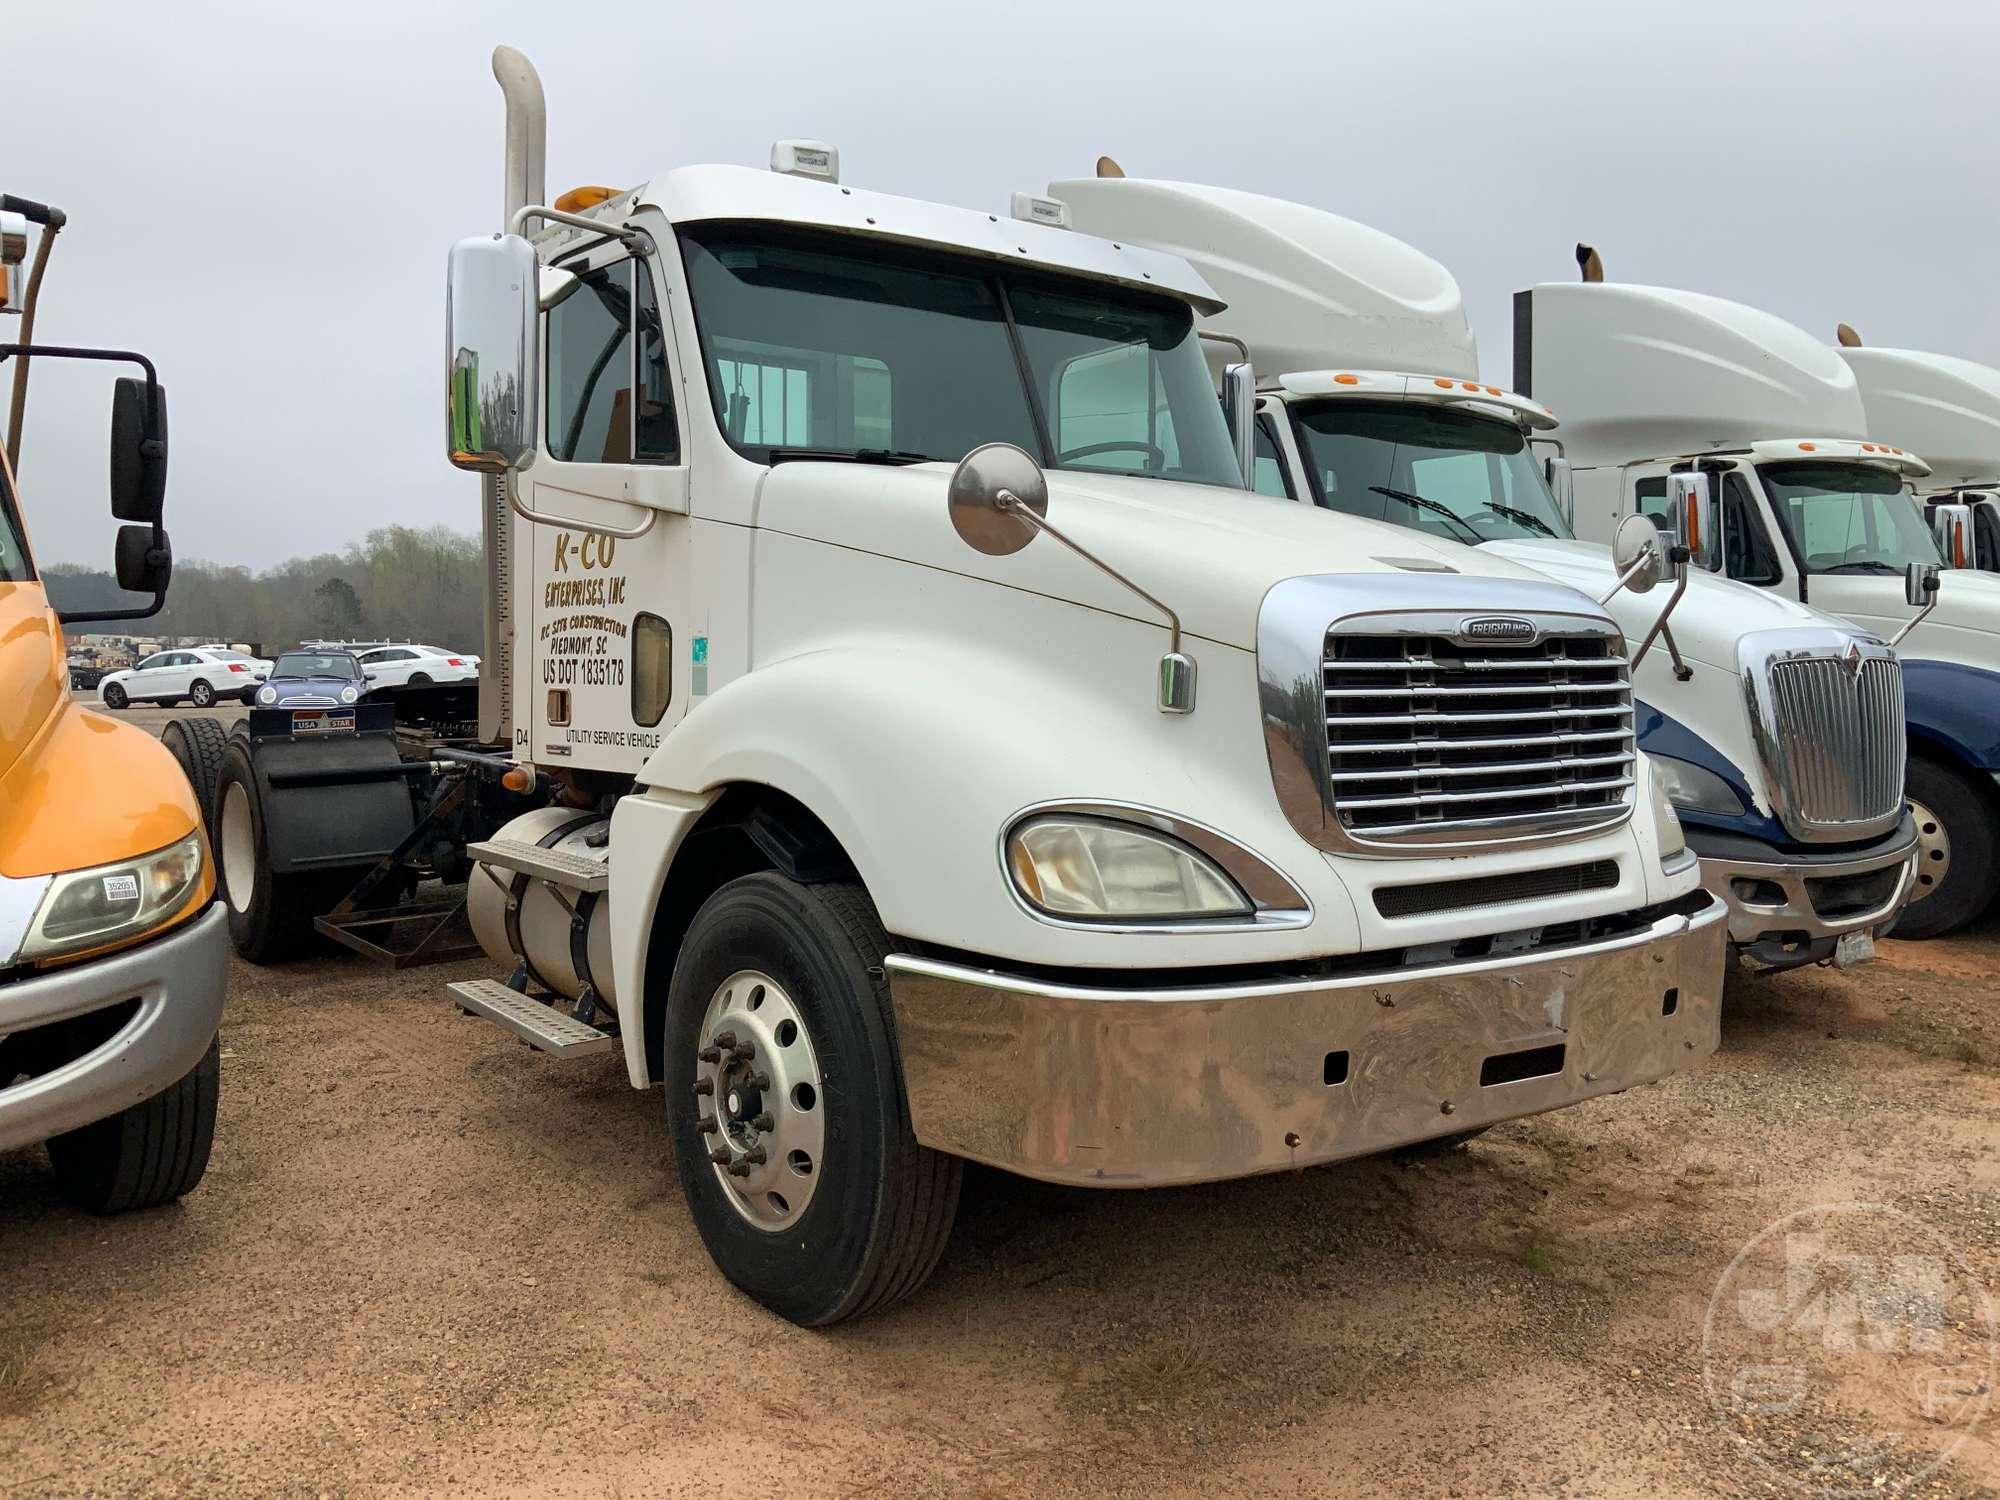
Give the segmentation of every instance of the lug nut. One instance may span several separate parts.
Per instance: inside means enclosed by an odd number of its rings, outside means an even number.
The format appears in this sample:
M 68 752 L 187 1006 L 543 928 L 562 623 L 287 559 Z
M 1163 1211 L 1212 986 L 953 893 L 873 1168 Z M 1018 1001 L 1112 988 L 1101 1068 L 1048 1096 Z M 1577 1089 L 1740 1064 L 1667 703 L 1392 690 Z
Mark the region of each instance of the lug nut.
M 771 1086 L 771 1080 L 769 1074 L 762 1071 L 756 1071 L 749 1075 L 747 1082 L 750 1087 L 759 1091 L 767 1089 Z
M 751 1122 L 753 1128 L 761 1132 L 769 1132 L 775 1128 L 775 1119 L 772 1113 L 766 1111 L 756 1116 Z
M 729 1165 L 731 1158 L 731 1152 L 725 1147 L 719 1146 L 712 1149 L 709 1153 L 709 1158 L 714 1165 Z
M 731 1049 L 735 1047 L 737 1040 L 733 1030 L 725 1030 L 714 1035 L 711 1039 L 713 1045 L 721 1049 Z
M 694 1083 L 694 1091 L 697 1096 L 706 1097 L 712 1095 L 714 1090 L 713 1080 L 706 1078 L 701 1078 Z
M 735 1057 L 741 1060 L 748 1060 L 755 1056 L 755 1049 L 752 1042 L 746 1040 L 735 1043 L 733 1050 Z
M 730 1174 L 740 1177 L 748 1177 L 750 1170 L 750 1165 L 747 1160 L 739 1160 L 729 1164 L 727 1170 Z
M 702 1116 L 698 1121 L 698 1130 L 704 1134 L 714 1134 L 718 1128 L 718 1124 L 714 1116 Z
M 744 1153 L 741 1159 L 746 1175 L 749 1166 L 755 1165 L 760 1166 L 765 1164 L 768 1158 L 762 1146 L 757 1146 Z
M 710 1064 L 718 1064 L 721 1060 L 721 1053 L 719 1048 L 712 1046 L 701 1048 L 698 1054 L 699 1061 Z

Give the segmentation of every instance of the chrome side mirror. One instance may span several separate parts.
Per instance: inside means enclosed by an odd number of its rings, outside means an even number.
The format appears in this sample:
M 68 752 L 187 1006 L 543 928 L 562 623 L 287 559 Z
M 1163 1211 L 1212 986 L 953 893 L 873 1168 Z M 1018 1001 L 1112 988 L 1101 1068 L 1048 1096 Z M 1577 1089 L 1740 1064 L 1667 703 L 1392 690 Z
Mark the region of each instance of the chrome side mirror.
M 1574 478 L 1572 466 L 1566 458 L 1558 455 L 1551 455 L 1544 459 L 1544 476 L 1557 510 L 1568 529 L 1575 531 L 1575 509 Z
M 1232 362 L 1224 366 L 1221 391 L 1221 402 L 1238 460 L 1242 486 L 1247 489 L 1254 488 L 1256 401 L 1256 381 L 1254 367 L 1246 362 Z
M 990 443 L 971 450 L 953 471 L 947 490 L 948 513 L 955 532 L 974 550 L 990 556 L 1005 556 L 1020 551 L 1042 531 L 1164 615 L 1170 631 L 1169 649 L 1159 662 L 1156 699 L 1161 712 L 1186 714 L 1195 707 L 1196 661 L 1181 650 L 1182 627 L 1176 612 L 1063 533 L 1046 519 L 1049 490 L 1041 467 L 1029 453 L 1010 443 Z
M 1969 504 L 1940 504 L 1933 508 L 1931 519 L 1933 531 L 1945 568 L 1961 569 L 1973 566 L 1975 558 L 1974 539 L 1974 512 Z
M 1712 572 L 1721 570 L 1725 555 L 1721 514 L 1712 476 L 1698 473 L 1671 475 L 1668 482 L 1668 498 L 1675 538 L 1692 565 Z
M 457 468 L 499 475 L 530 466 L 535 456 L 534 416 L 539 388 L 539 347 L 537 333 L 539 270 L 532 246 L 519 235 L 498 234 L 461 240 L 451 248 L 447 291 L 448 457 Z
M 1906 568 L 1905 585 L 1906 602 L 1918 610 L 1887 643 L 1893 648 L 1898 646 L 1931 611 L 1937 605 L 1943 564 L 1912 561 Z
M 1667 541 L 1647 516 L 1634 514 L 1625 518 L 1615 530 L 1612 546 L 1612 556 L 1617 582 L 1612 591 L 1599 603 L 1606 603 L 1622 588 L 1637 594 L 1647 593 L 1670 576 L 1672 565 Z

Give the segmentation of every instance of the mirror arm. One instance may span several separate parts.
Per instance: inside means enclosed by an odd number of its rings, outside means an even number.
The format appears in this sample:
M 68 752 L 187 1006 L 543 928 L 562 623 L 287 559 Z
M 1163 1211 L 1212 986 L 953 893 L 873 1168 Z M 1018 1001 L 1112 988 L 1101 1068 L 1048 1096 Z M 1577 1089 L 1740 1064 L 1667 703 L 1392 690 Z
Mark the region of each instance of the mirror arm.
M 1012 491 L 1001 489 L 996 497 L 999 507 L 1047 534 L 1160 612 L 1166 619 L 1170 633 L 1170 650 L 1178 654 L 1181 649 L 1182 629 L 1179 617 L 1173 609 L 1070 539 L 1019 499 Z
M 652 236 L 645 230 L 623 225 L 618 225 L 541 205 L 529 204 L 515 211 L 509 222 L 509 232 L 525 237 L 524 230 L 529 220 L 540 219 L 594 232 L 619 241 L 634 255 L 647 253 L 653 245 Z
M 1646 567 L 1649 558 L 1642 556 L 1616 578 L 1611 589 L 1596 602 L 1601 607 L 1606 606 L 1618 593 L 1622 591 L 1635 576 Z
M 511 469 L 497 476 L 509 507 L 523 519 L 531 523 L 581 531 L 591 531 L 623 540 L 631 540 L 648 534 L 659 513 L 646 507 L 646 518 L 635 527 L 620 527 L 553 514 L 534 511 L 521 501 L 518 491 L 518 470 Z
M 1686 549 L 1676 546 L 1673 551 L 1679 564 L 1679 576 L 1674 590 L 1639 648 L 1630 658 L 1635 669 L 1658 637 L 1666 630 L 1667 621 L 1685 593 L 1689 583 L 1689 566 L 1686 556 Z M 1681 674 L 1687 671 L 1669 634 L 1669 648 L 1674 660 L 1677 679 L 1688 680 Z
M 1894 650 L 1936 607 L 1941 591 L 1940 585 L 1930 588 L 1928 600 L 1922 609 L 1906 622 L 1902 628 L 1888 641 L 1888 645 Z

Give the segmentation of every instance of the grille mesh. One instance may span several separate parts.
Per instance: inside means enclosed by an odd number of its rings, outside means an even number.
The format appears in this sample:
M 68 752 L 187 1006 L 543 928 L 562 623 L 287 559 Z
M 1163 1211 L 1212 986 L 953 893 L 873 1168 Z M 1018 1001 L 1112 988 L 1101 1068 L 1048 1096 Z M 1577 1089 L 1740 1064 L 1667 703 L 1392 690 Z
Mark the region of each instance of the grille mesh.
M 1380 842 L 1497 838 L 1534 830 L 1611 821 L 1629 804 L 1635 758 L 1629 673 L 1615 637 L 1595 634 L 1554 635 L 1531 645 L 1459 644 L 1445 636 L 1352 634 L 1329 632 L 1322 671 L 1333 810 L 1349 835 Z
M 1894 815 L 1902 805 L 1906 753 L 1902 672 L 1896 660 L 1875 656 L 1863 661 L 1858 681 L 1839 658 L 1804 658 L 1772 663 L 1771 692 L 1777 763 L 1774 769 L 1783 782 L 1796 833 L 1833 830 L 1845 824 L 1874 822 Z

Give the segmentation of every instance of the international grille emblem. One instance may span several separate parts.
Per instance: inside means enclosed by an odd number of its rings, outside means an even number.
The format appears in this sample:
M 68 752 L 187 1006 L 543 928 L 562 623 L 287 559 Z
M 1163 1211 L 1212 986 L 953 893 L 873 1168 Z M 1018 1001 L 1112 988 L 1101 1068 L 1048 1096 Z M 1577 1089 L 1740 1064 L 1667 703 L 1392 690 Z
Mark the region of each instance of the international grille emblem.
M 1849 641 L 1844 652 L 1843 663 L 1851 682 L 1858 683 L 1864 664 L 1865 656 L 1859 644 L 1853 641 Z
M 1514 617 L 1477 617 L 1461 621 L 1458 634 L 1462 640 L 1517 643 L 1533 642 L 1538 632 L 1535 626 L 1530 620 Z

